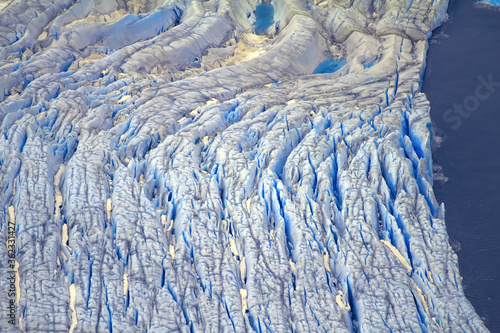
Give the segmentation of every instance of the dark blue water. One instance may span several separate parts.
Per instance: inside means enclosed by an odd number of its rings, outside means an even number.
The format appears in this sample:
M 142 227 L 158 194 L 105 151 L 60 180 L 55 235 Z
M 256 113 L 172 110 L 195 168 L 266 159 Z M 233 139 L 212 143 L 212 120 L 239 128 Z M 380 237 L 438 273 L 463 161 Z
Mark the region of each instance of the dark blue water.
M 427 60 L 427 67 L 422 87 L 431 102 L 431 114 L 435 130 L 445 140 L 434 152 L 434 162 L 442 167 L 443 174 L 450 179 L 446 182 L 436 182 L 434 187 L 438 201 L 445 203 L 447 228 L 451 243 L 457 252 L 465 293 L 491 332 L 500 332 L 500 10 L 490 6 L 479 5 L 475 0 L 451 0 L 448 12 L 450 19 L 434 32 Z
M 269 3 L 261 3 L 256 6 L 256 10 L 255 13 L 256 17 L 256 21 L 254 24 L 254 28 L 255 34 L 260 35 L 265 34 L 267 30 L 274 22 L 274 6 Z
M 328 73 L 332 73 L 340 69 L 346 62 L 347 61 L 343 58 L 332 58 L 332 57 L 327 59 L 318 65 L 313 72 L 313 74 Z

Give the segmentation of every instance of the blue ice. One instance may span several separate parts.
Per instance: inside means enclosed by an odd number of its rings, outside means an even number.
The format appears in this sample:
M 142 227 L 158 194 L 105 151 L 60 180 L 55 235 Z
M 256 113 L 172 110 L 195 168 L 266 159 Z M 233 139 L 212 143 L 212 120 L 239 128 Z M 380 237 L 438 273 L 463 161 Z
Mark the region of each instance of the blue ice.
M 491 4 L 496 6 L 500 6 L 500 0 L 485 0 L 485 2 L 487 2 Z
M 372 60 L 374 61 L 371 61 L 367 63 L 363 64 L 363 66 L 365 69 L 368 68 L 372 67 L 376 62 L 376 60 Z
M 256 21 L 254 24 L 254 30 L 256 34 L 261 35 L 265 34 L 267 30 L 274 22 L 274 6 L 269 3 L 261 3 L 255 7 L 256 9 L 255 13 L 256 17 Z

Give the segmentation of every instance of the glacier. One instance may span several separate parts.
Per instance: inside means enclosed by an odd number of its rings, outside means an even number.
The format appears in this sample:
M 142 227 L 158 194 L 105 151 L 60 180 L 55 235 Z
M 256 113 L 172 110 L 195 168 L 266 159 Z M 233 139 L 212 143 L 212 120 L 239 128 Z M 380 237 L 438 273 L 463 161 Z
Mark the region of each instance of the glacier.
M 444 205 L 438 203 L 433 193 L 430 104 L 420 89 L 431 32 L 445 19 L 448 0 L 397 0 L 278 0 L 266 1 L 274 16 L 262 31 L 256 31 L 258 0 L 55 0 L 13 0 L 0 6 L 0 201 L 0 265 L 0 328 L 4 332 L 488 332 L 463 292 L 457 257 L 448 242 Z M 316 70 L 329 59 L 339 59 L 332 70 Z M 7 309 L 15 303 L 15 317 L 12 321 Z

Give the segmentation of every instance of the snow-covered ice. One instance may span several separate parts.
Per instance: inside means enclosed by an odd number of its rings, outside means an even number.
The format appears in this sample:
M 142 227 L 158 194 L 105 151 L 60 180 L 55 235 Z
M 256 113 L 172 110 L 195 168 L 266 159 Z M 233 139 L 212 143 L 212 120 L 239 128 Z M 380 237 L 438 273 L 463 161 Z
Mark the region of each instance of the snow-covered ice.
M 487 330 L 463 293 L 456 255 L 447 241 L 444 206 L 437 203 L 433 190 L 432 133 L 428 101 L 420 89 L 430 34 L 444 20 L 448 0 L 345 1 L 341 0 L 272 0 L 272 21 L 262 34 L 256 34 L 258 0 L 129 0 L 12 0 L 0 9 L 0 202 L 0 244 L 7 244 L 10 222 L 15 224 L 17 305 L 16 325 L 8 324 L 7 311 L 0 311 L 0 326 L 14 332 L 290 332 L 483 332 Z M 8 247 L 0 246 L 0 309 L 8 308 Z M 316 70 L 325 60 L 328 70 Z

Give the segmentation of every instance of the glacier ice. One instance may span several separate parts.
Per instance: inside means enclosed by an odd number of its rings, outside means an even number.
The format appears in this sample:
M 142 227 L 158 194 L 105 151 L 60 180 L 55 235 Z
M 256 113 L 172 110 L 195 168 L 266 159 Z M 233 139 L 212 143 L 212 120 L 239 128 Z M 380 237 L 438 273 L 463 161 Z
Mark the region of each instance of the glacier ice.
M 10 226 L 15 225 L 16 298 L 8 296 L 8 247 L 0 245 L 0 308 L 5 309 L 14 298 L 17 316 L 12 326 L 6 311 L 0 311 L 0 327 L 15 332 L 246 332 L 411 332 L 483 332 L 487 330 L 463 293 L 456 255 L 448 243 L 443 206 L 438 204 L 433 193 L 430 105 L 420 88 L 430 32 L 444 20 L 448 0 L 345 1 L 341 0 L 272 0 L 274 23 L 261 35 L 255 34 L 257 0 L 149 0 L 145 1 L 39 0 L 13 0 L 0 9 L 0 200 L 0 244 L 7 244 Z M 339 70 L 313 73 L 326 59 L 343 59 Z

